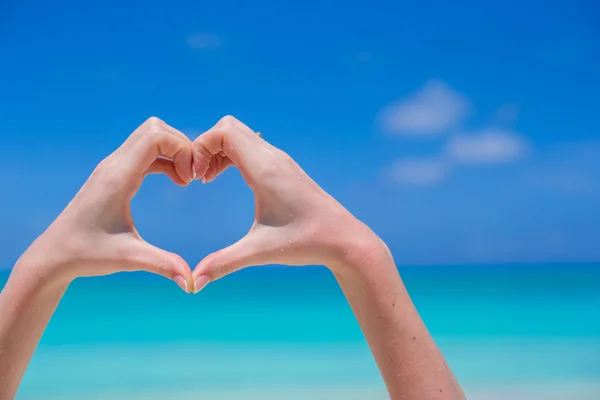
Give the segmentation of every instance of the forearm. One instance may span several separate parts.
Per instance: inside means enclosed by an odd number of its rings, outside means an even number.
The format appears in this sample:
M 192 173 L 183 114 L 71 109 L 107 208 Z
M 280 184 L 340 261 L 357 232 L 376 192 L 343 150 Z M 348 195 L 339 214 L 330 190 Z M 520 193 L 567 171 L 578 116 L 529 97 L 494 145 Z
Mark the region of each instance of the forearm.
M 35 273 L 31 266 L 24 263 L 18 263 L 14 268 L 8 281 L 0 294 L 0 400 L 13 399 L 17 391 L 20 382 L 35 349 L 50 319 L 69 283 L 50 280 L 41 277 Z
M 356 245 L 344 252 L 345 256 L 332 269 L 360 325 L 372 351 L 393 400 L 406 399 L 432 399 L 449 400 L 464 399 L 464 395 L 444 359 L 425 326 L 410 298 L 400 277 L 391 254 L 385 245 L 377 239 L 373 243 L 366 245 Z

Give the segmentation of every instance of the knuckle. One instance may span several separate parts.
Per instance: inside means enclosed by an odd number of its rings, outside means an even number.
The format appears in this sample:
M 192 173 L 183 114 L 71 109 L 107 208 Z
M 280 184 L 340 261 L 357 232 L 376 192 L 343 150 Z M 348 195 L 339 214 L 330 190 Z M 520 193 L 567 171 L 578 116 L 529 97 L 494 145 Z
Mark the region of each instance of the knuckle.
M 114 152 L 107 156 L 98 163 L 95 169 L 95 171 L 100 171 L 109 170 L 113 168 L 115 164 L 118 164 L 118 161 L 120 157 L 121 152 L 120 149 L 118 149 L 114 151 Z
M 264 160 L 256 172 L 261 175 L 263 180 L 274 179 L 290 173 L 291 167 L 295 163 L 291 157 L 285 152 L 274 147 L 272 150 L 267 150 L 263 159 Z
M 281 175 L 282 170 L 279 163 L 274 161 L 275 160 L 271 160 L 271 161 L 265 164 L 263 169 L 262 172 L 266 180 L 271 178 L 275 179 L 281 176 L 282 174 Z
M 168 271 L 168 266 L 165 261 L 160 260 L 155 262 L 154 263 L 151 270 L 157 274 L 165 276 L 167 271 Z
M 159 137 L 162 133 L 164 129 L 164 122 L 156 117 L 151 117 L 145 122 L 144 136 L 150 139 L 155 139 Z
M 91 176 L 94 182 L 101 182 L 110 186 L 117 186 L 121 179 L 121 175 L 119 167 L 117 169 L 118 163 L 114 156 L 111 155 L 100 162 L 94 170 Z
M 220 277 L 225 276 L 233 272 L 234 270 L 232 265 L 226 260 L 222 260 L 218 262 L 217 267 L 218 273 Z
M 109 156 L 104 159 L 98 163 L 92 174 L 95 176 L 102 175 L 106 171 L 111 169 L 111 166 L 113 162 L 111 156 Z
M 160 136 L 162 131 L 161 126 L 158 124 L 153 124 L 155 125 L 151 125 L 148 130 L 148 133 L 151 138 L 155 138 Z
M 219 125 L 230 126 L 235 126 L 235 125 L 238 121 L 236 118 L 231 115 L 226 115 L 220 119 L 218 123 Z
M 260 166 L 255 169 L 255 174 L 259 176 L 261 181 L 266 182 L 276 179 L 281 176 L 282 168 L 281 170 L 280 164 L 277 159 L 272 158 L 266 160 L 260 164 Z
M 291 156 L 286 152 L 280 149 L 277 149 L 276 154 L 282 161 L 288 163 L 293 162 L 293 160 Z
M 160 124 L 164 122 L 159 118 L 155 116 L 151 116 L 146 120 L 144 124 L 150 126 L 155 126 Z

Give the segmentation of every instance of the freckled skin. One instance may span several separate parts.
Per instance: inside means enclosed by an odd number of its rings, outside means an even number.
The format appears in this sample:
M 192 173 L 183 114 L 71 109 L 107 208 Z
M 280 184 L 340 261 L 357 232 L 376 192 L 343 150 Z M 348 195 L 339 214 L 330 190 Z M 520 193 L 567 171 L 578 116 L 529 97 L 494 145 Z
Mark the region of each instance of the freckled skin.
M 463 393 L 413 305 L 400 277 L 389 249 L 374 233 L 321 188 L 286 154 L 260 138 L 249 127 L 232 117 L 225 117 L 213 128 L 194 140 L 194 161 L 198 176 L 206 176 L 208 182 L 212 181 L 228 166 L 237 166 L 246 182 L 253 191 L 256 205 L 255 220 L 247 235 L 229 247 L 208 256 L 198 264 L 193 273 L 193 277 L 208 276 L 212 282 L 225 276 L 219 262 L 231 266 L 227 274 L 249 266 L 270 264 L 301 265 L 321 264 L 328 267 L 335 276 L 356 316 L 380 369 L 392 399 L 426 399 L 453 400 L 464 399 Z M 213 157 L 223 151 L 229 160 L 221 170 L 210 169 Z M 440 396 L 440 385 L 445 393 Z M 286 248 L 285 253 L 276 250 Z M 288 238 L 295 238 L 291 244 Z
M 393 400 L 416 399 L 458 400 L 465 398 L 451 371 L 420 318 L 402 282 L 389 249 L 377 236 L 321 188 L 284 152 L 272 146 L 238 120 L 228 115 L 192 143 L 183 134 L 156 118 L 151 118 L 139 127 L 119 149 L 102 161 L 74 199 L 52 225 L 30 247 L 17 262 L 0 298 L 0 400 L 13 399 L 28 363 L 46 326 L 70 282 L 78 277 L 104 275 L 122 271 L 142 270 L 160 274 L 175 281 L 185 290 L 199 291 L 207 284 L 248 266 L 269 264 L 304 265 L 323 264 L 332 272 L 345 295 L 361 327 Z M 177 185 L 188 185 L 193 178 L 208 184 L 229 166 L 236 166 L 255 195 L 255 220 L 247 235 L 232 245 L 208 256 L 192 272 L 180 257 L 146 243 L 136 231 L 130 211 L 129 202 L 148 173 L 166 173 Z

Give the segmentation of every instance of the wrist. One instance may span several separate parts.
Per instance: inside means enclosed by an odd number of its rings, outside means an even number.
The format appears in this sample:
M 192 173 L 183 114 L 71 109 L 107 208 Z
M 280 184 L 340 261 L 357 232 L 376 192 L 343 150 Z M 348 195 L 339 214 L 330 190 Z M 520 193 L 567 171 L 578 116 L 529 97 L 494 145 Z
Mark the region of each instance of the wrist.
M 327 265 L 327 267 L 335 273 L 344 270 L 360 270 L 368 267 L 368 265 L 393 263 L 393 258 L 386 244 L 366 225 L 354 217 L 350 215 L 349 220 L 342 224 L 342 228 L 333 237 L 330 247 L 332 256 Z
M 38 269 L 37 266 L 20 260 L 14 267 L 4 288 L 2 289 L 0 307 L 3 307 L 3 312 L 10 312 L 14 317 L 32 310 L 36 308 L 39 309 L 58 302 L 63 296 L 69 285 L 70 281 L 45 274 L 43 269 Z M 4 309 L 7 305 L 11 305 L 8 310 Z
M 44 234 L 34 241 L 34 242 L 19 259 L 16 263 L 11 274 L 15 276 L 21 283 L 37 289 L 48 288 L 65 288 L 76 278 L 68 272 L 72 270 L 65 246 L 55 245 L 54 246 L 49 244 Z
M 31 258 L 26 253 L 14 266 L 10 276 L 10 279 L 16 282 L 21 287 L 38 292 L 45 291 L 64 291 L 69 285 L 72 282 L 73 278 L 64 273 L 65 269 L 62 265 L 57 264 L 51 261 L 47 261 Z

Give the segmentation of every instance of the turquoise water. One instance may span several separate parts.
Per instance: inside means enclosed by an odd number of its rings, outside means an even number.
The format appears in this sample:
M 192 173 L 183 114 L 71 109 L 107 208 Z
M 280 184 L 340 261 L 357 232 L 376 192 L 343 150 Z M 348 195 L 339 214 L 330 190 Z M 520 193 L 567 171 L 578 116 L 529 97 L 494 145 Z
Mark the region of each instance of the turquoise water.
M 323 268 L 252 268 L 211 284 L 198 295 L 187 295 L 166 279 L 142 274 L 129 274 L 78 280 L 70 287 L 49 326 L 27 372 L 17 399 L 141 398 L 289 399 L 387 399 L 383 383 L 354 317 L 333 277 Z M 400 268 L 403 279 L 418 309 L 470 399 L 597 399 L 600 388 L 600 266 L 590 265 L 445 267 L 422 267 Z

